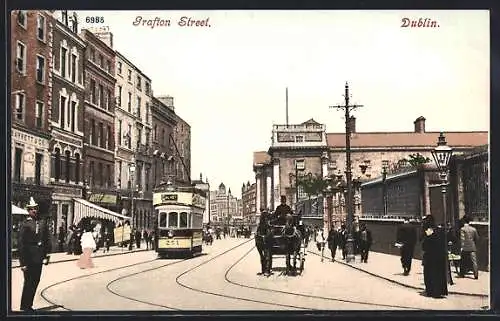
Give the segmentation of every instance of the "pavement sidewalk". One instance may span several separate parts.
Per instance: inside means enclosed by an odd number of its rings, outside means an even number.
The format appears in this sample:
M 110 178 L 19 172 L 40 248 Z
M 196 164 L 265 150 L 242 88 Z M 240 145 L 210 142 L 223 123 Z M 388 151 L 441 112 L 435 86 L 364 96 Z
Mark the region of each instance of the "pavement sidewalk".
M 146 247 L 142 246 L 138 249 L 134 246 L 133 250 L 128 250 L 128 246 L 124 248 L 116 246 L 112 246 L 109 248 L 109 252 L 104 253 L 102 247 L 96 252 L 92 254 L 93 258 L 97 257 L 101 257 L 126 254 L 137 252 L 146 251 Z M 55 253 L 50 253 L 50 259 L 49 264 L 52 264 L 62 262 L 75 261 L 79 259 L 80 255 L 76 255 L 66 254 L 66 252 L 59 252 Z M 12 263 L 11 268 L 20 268 L 19 259 L 12 259 Z
M 335 263 L 346 265 L 353 268 L 404 286 L 420 290 L 425 290 L 423 272 L 423 268 L 421 260 L 413 259 L 412 264 L 412 270 L 408 276 L 403 275 L 403 271 L 400 260 L 400 256 L 369 251 L 368 263 L 361 263 L 360 256 L 357 255 L 354 262 L 346 263 L 342 258 L 341 250 L 337 250 Z M 485 297 L 489 296 L 490 292 L 490 272 L 479 271 L 479 277 L 476 281 L 470 273 L 463 278 L 458 277 L 452 265 L 452 276 L 454 285 L 448 285 L 448 290 L 449 294 L 471 295 Z M 325 248 L 324 253 L 324 264 L 332 264 L 330 249 Z M 310 244 L 308 250 L 316 254 L 322 255 L 317 249 L 315 243 Z

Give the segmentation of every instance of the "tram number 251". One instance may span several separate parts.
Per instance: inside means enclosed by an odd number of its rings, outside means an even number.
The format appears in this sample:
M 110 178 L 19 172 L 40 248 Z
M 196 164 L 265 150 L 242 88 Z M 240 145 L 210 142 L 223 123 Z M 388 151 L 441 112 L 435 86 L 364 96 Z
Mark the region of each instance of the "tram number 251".
M 179 246 L 179 242 L 180 241 L 176 240 L 162 239 L 164 240 L 160 240 L 160 247 L 166 247 Z

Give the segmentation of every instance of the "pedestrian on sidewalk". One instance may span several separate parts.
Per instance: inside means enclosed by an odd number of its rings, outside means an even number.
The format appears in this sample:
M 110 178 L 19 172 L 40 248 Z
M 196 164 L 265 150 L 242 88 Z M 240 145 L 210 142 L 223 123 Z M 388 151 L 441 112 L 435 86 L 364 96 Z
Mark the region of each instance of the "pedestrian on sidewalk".
M 74 225 L 71 225 L 66 236 L 66 240 L 67 254 L 69 255 L 73 255 L 74 251 L 74 235 L 75 237 L 74 230 Z
M 74 255 L 80 255 L 83 253 L 81 245 L 81 239 L 83 232 L 82 228 L 81 226 L 77 226 L 75 229 L 74 238 L 74 252 L 73 250 Z
M 366 224 L 365 222 L 361 222 L 359 226 L 360 226 L 359 234 L 359 249 L 361 256 L 361 262 L 367 263 L 370 248 L 373 240 L 371 230 L 367 229 Z
M 346 251 L 347 237 L 347 233 L 346 226 L 343 222 L 343 224 L 341 224 L 341 228 L 339 232 L 339 243 L 338 245 L 341 250 L 342 250 L 342 255 L 344 261 L 346 258 L 347 253 Z
M 104 235 L 103 242 L 104 240 L 103 249 L 103 253 L 109 252 L 109 250 L 111 242 L 111 236 L 108 230 L 106 230 Z
M 143 235 L 142 235 L 144 240 L 146 244 L 146 250 L 149 250 L 149 242 L 148 237 L 149 237 L 148 233 L 146 229 L 143 230 Z
M 464 277 L 471 267 L 474 274 L 474 278 L 478 280 L 478 269 L 476 252 L 477 248 L 476 244 L 479 240 L 479 236 L 477 230 L 473 227 L 469 225 L 471 220 L 469 216 L 464 216 L 463 218 L 464 226 L 460 230 L 461 259 L 460 270 L 460 277 Z
M 30 201 L 26 207 L 28 211 L 29 215 L 23 223 L 22 221 L 19 231 L 18 241 L 19 259 L 22 272 L 23 270 L 24 280 L 21 301 L 20 310 L 28 312 L 34 311 L 32 306 L 34 298 L 41 276 L 43 264 L 48 264 L 49 254 L 51 250 L 50 233 L 46 221 L 40 219 L 40 215 L 38 215 L 38 205 L 31 196 Z
M 332 262 L 336 261 L 335 260 L 335 257 L 338 244 L 339 237 L 338 232 L 335 228 L 335 227 L 332 223 L 332 225 L 328 234 L 327 240 L 329 249 L 330 249 L 332 258 Z
M 137 228 L 135 232 L 135 237 L 136 245 L 137 249 L 140 249 L 141 245 L 141 233 Z
M 448 295 L 446 266 L 447 264 L 447 244 L 445 244 L 445 232 L 444 228 L 438 227 L 432 215 L 429 215 L 425 217 L 423 224 L 424 230 L 424 238 L 422 243 L 424 267 L 424 274 L 425 292 L 428 297 L 439 298 Z
M 323 248 L 325 243 L 325 239 L 323 231 L 323 229 L 318 229 L 316 233 L 315 240 L 318 251 L 322 251 Z
M 64 252 L 65 234 L 64 227 L 62 226 L 59 227 L 58 236 L 58 252 Z
M 401 259 L 400 259 L 403 269 L 403 273 L 405 276 L 409 275 L 411 268 L 412 261 L 414 250 L 417 240 L 417 232 L 415 228 L 410 224 L 408 218 L 404 218 L 404 223 L 398 227 L 396 240 L 397 244 L 400 244 L 400 251 Z
M 77 266 L 81 269 L 93 268 L 94 266 L 93 262 L 91 257 L 93 252 L 96 247 L 96 242 L 95 242 L 90 224 L 85 224 L 84 231 L 81 238 L 81 245 L 83 253 L 81 254 L 80 258 L 77 262 Z

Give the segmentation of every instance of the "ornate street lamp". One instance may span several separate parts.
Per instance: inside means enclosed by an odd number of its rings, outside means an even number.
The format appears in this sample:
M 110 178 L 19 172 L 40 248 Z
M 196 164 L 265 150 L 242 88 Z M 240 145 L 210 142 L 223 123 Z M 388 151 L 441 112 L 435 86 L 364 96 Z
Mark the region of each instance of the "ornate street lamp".
M 439 172 L 440 178 L 442 182 L 442 187 L 441 191 L 442 193 L 443 215 L 444 235 L 446 259 L 446 275 L 448 280 L 451 285 L 453 285 L 453 281 L 451 277 L 450 268 L 448 258 L 448 250 L 447 233 L 446 229 L 448 225 L 447 212 L 446 196 L 448 180 L 449 163 L 453 152 L 452 148 L 448 146 L 443 132 L 441 132 L 438 140 L 437 147 L 431 152 Z

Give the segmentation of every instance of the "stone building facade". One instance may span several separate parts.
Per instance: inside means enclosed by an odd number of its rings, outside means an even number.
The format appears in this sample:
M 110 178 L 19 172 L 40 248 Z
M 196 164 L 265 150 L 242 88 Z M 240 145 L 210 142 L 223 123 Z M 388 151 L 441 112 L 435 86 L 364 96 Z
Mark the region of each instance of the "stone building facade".
M 185 183 L 190 182 L 191 178 L 191 126 L 176 113 L 177 118 L 176 125 L 174 129 L 173 138 L 174 158 L 172 164 L 171 172 L 175 174 L 177 181 Z
M 275 125 L 273 129 L 273 138 L 271 146 L 267 152 L 254 152 L 254 171 L 256 175 L 256 202 L 258 210 L 266 207 L 274 209 L 279 201 L 278 195 L 287 195 L 292 208 L 297 198 L 294 193 L 298 195 L 299 200 L 307 198 L 299 188 L 298 194 L 295 187 L 295 175 L 308 174 L 326 176 L 336 176 L 345 181 L 345 132 L 326 133 L 326 127 L 312 120 L 298 125 Z M 351 145 L 351 163 L 352 176 L 354 180 L 361 182 L 381 176 L 383 164 L 388 164 L 389 172 L 397 167 L 398 162 L 403 158 L 407 158 L 411 154 L 418 153 L 425 157 L 432 158 L 431 152 L 436 146 L 439 132 L 425 132 L 425 117 L 418 117 L 414 123 L 414 132 L 356 132 L 355 117 L 350 119 Z M 488 132 L 451 132 L 444 132 L 449 146 L 454 148 L 456 154 L 467 152 L 475 147 L 488 143 Z M 337 192 L 331 205 L 337 207 L 340 215 L 345 217 L 345 195 Z M 354 196 L 355 206 L 355 214 L 362 214 L 360 189 L 356 187 Z M 325 199 L 323 208 L 327 211 L 328 207 Z M 298 169 L 295 174 L 295 163 Z
M 54 23 L 50 12 L 42 10 L 36 11 L 17 10 L 11 12 L 11 40 L 10 92 L 12 129 L 11 134 L 11 152 L 12 202 L 23 209 L 31 195 L 39 205 L 41 214 L 48 216 L 51 212 L 51 200 L 52 188 L 49 184 L 50 178 L 50 160 L 49 145 L 50 139 L 49 120 L 52 103 L 51 97 L 52 79 L 50 71 L 50 64 L 52 57 L 52 33 Z
M 70 14 L 66 11 L 53 11 L 54 21 L 51 67 L 52 83 L 52 106 L 50 114 L 50 124 L 51 140 L 49 146 L 49 150 L 51 154 L 51 183 L 53 190 L 52 217 L 57 226 L 67 226 L 73 223 L 73 198 L 82 198 L 82 189 L 84 184 L 83 173 L 84 100 L 84 69 L 85 43 L 78 35 L 78 18 L 75 13 Z
M 173 107 L 173 101 L 153 97 L 152 102 L 152 123 L 153 127 L 152 134 L 153 160 L 153 188 L 155 188 L 168 180 L 169 168 L 174 167 L 170 164 L 173 160 L 173 154 L 174 148 L 172 145 L 170 137 L 173 137 L 174 128 L 176 127 L 177 119 Z
M 227 191 L 225 186 L 222 182 L 216 191 L 210 191 L 210 210 L 211 224 L 219 226 L 231 224 L 233 217 L 238 217 L 238 205 L 237 198 L 232 195 L 230 187 Z
M 85 67 L 85 102 L 84 117 L 85 121 L 84 158 L 85 180 L 88 187 L 86 198 L 91 202 L 115 212 L 119 212 L 114 174 L 115 168 L 114 110 L 115 102 L 115 51 L 88 30 L 82 30 L 80 37 L 86 42 Z
M 256 223 L 256 183 L 250 184 L 250 182 L 245 183 L 247 184 L 243 183 L 242 190 L 242 212 L 243 220 L 253 224 Z

